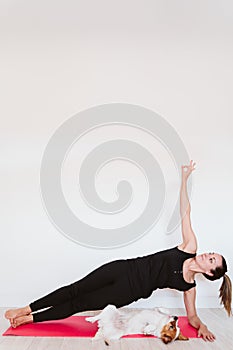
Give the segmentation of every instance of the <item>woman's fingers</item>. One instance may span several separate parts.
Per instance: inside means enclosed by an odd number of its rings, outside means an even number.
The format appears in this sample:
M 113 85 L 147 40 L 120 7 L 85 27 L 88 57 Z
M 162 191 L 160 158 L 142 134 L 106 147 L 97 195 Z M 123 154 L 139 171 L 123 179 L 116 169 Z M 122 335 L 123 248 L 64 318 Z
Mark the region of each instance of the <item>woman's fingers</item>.
M 212 342 L 212 340 L 213 342 L 215 338 L 214 337 L 209 335 L 210 336 L 205 337 L 208 338 L 206 339 Z
M 192 165 L 193 160 L 191 160 L 190 164 L 191 164 L 193 168 L 196 164 L 195 161 Z
M 191 168 L 194 170 L 196 169 L 194 168 L 196 164 L 195 161 L 192 165 L 193 160 L 191 160 L 190 163 L 190 165 L 183 165 L 182 168 Z

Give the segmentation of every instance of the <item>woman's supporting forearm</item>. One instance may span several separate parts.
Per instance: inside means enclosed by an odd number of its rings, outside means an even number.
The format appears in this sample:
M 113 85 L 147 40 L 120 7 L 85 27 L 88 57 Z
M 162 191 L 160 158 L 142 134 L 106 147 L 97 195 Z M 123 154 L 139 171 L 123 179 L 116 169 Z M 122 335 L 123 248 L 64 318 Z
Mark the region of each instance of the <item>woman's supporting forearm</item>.
M 191 208 L 188 196 L 187 189 L 187 179 L 182 178 L 180 193 L 180 214 L 182 218 L 184 217 L 185 213 L 190 211 L 191 209 Z

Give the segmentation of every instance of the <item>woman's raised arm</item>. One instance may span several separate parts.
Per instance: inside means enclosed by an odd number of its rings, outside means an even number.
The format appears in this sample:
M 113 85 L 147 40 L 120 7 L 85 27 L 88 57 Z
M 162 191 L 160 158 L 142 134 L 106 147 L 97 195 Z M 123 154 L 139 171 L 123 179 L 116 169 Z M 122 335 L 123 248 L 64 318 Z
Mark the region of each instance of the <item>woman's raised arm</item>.
M 191 225 L 190 215 L 191 209 L 187 191 L 187 184 L 188 178 L 192 171 L 195 170 L 193 161 L 191 160 L 189 166 L 182 166 L 182 179 L 180 193 L 180 213 L 182 220 L 182 233 L 183 241 L 179 248 L 188 252 L 192 253 L 196 253 L 197 249 L 197 242 L 196 237 Z

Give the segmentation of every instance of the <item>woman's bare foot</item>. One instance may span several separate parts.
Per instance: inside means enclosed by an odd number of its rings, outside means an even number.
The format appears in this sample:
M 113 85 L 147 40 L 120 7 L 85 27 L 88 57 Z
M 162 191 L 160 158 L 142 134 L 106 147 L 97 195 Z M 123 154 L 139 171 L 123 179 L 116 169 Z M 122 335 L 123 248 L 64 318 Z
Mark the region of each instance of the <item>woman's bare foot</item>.
M 31 323 L 33 322 L 33 315 L 29 314 L 31 315 L 24 316 L 20 316 L 16 318 L 13 319 L 13 322 L 11 322 L 11 326 L 14 328 L 15 328 L 21 325 Z
M 5 318 L 11 320 L 18 317 L 22 316 L 29 315 L 32 311 L 30 307 L 31 306 L 26 306 L 26 307 L 14 309 L 7 310 L 5 313 Z

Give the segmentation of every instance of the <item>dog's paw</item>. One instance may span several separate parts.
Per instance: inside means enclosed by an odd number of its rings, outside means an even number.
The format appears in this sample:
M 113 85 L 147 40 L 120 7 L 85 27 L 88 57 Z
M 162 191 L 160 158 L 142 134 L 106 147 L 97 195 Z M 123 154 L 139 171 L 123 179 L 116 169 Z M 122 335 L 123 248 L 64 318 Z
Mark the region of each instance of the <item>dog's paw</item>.
M 105 345 L 109 346 L 109 342 L 110 344 L 109 340 L 104 340 L 105 344 Z
M 156 330 L 154 326 L 150 324 L 146 326 L 145 326 L 143 330 L 143 334 L 148 335 L 152 335 L 154 334 Z

